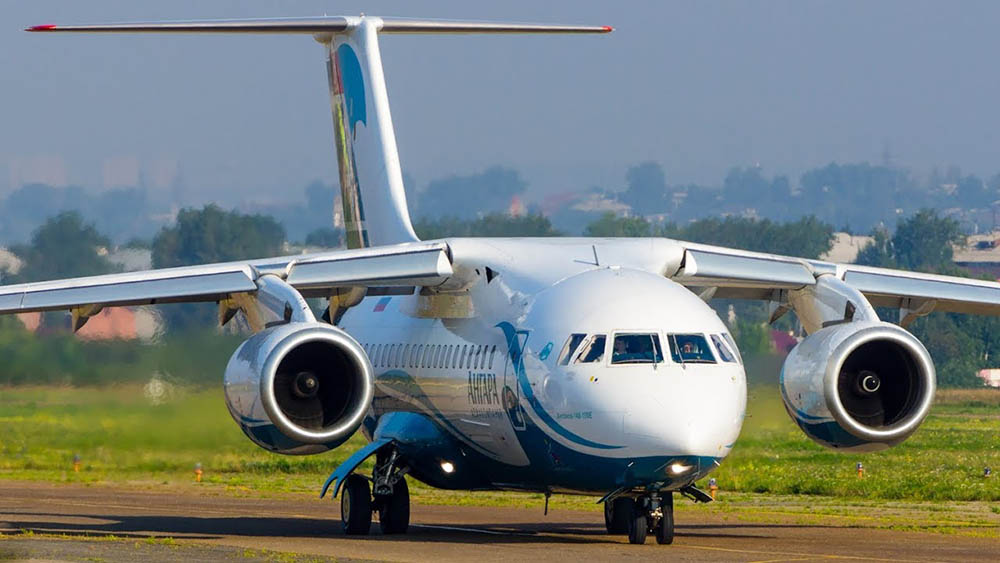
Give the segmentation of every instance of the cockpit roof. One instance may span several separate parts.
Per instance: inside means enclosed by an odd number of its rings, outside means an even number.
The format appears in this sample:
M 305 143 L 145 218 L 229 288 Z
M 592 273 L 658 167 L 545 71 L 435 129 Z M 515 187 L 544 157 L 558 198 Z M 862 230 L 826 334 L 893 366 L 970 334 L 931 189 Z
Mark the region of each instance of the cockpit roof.
M 643 271 L 620 268 L 601 268 L 574 275 L 537 294 L 526 317 L 527 326 L 537 329 L 546 327 L 569 334 L 620 331 L 647 331 L 722 333 L 729 332 L 716 314 L 704 301 L 682 286 L 664 277 Z

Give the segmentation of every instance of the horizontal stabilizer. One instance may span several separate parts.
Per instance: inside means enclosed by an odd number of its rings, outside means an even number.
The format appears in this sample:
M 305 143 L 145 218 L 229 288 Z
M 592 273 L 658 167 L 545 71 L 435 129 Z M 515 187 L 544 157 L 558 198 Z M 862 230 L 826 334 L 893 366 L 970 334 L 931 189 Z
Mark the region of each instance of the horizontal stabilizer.
M 203 20 L 180 21 L 140 22 L 64 25 L 39 25 L 26 28 L 28 32 L 81 32 L 158 33 L 233 33 L 316 34 L 346 32 L 360 25 L 363 17 L 351 16 L 324 16 L 318 17 Z M 400 18 L 369 18 L 378 21 L 377 30 L 384 33 L 608 33 L 614 29 L 609 26 L 586 26 L 468 21 Z

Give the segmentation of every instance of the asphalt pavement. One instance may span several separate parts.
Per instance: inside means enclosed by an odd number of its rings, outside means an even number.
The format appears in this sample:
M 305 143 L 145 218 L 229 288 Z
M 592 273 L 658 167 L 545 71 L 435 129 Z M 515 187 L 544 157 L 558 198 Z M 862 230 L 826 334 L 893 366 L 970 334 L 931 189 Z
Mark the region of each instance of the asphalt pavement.
M 151 484 L 148 490 L 101 485 L 89 486 L 0 481 L 0 530 L 6 539 L 0 540 L 0 559 L 132 561 L 146 559 L 196 561 L 240 558 L 268 560 L 268 553 L 290 553 L 341 560 L 545 562 L 624 559 L 687 561 L 811 561 L 828 559 L 870 561 L 1000 561 L 1000 539 L 862 527 L 831 517 L 828 522 L 807 524 L 779 515 L 763 523 L 743 520 L 732 515 L 688 510 L 678 513 L 674 545 L 658 546 L 652 538 L 643 546 L 629 545 L 625 537 L 606 535 L 601 512 L 555 511 L 546 516 L 536 509 L 454 506 L 413 506 L 410 533 L 400 536 L 381 536 L 375 523 L 372 536 L 346 537 L 340 530 L 338 503 L 288 495 L 276 499 L 224 495 L 164 492 Z M 98 541 L 110 535 L 128 540 Z

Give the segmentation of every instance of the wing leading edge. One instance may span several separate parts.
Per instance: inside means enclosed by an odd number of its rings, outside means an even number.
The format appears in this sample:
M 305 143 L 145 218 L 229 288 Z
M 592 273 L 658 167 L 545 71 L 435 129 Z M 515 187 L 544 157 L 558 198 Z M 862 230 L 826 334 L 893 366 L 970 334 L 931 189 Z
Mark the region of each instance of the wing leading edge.
M 306 295 L 329 295 L 329 291 L 344 287 L 397 286 L 436 286 L 445 282 L 453 273 L 448 247 L 442 243 L 418 243 L 373 248 L 282 257 L 267 259 L 163 269 L 13 285 L 0 287 L 0 314 L 102 307 L 185 302 L 211 302 L 226 299 L 234 294 L 255 292 L 258 288 L 257 282 L 263 275 L 276 275 Z
M 1000 315 L 1000 283 L 981 280 L 804 259 L 678 241 L 685 249 L 684 260 L 672 279 L 692 288 L 713 288 L 711 295 L 718 298 L 731 298 L 773 300 L 776 291 L 801 289 L 815 284 L 817 277 L 826 274 L 834 275 L 859 291 L 875 306 L 916 310 Z

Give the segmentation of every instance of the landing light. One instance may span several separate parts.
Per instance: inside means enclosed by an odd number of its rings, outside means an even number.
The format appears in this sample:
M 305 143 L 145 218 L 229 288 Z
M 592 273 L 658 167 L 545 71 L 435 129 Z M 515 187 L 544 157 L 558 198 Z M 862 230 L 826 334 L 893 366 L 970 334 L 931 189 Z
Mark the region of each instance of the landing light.
M 670 465 L 670 472 L 675 475 L 679 475 L 684 473 L 690 470 L 693 466 L 676 462 Z
M 451 462 L 447 461 L 443 461 L 440 465 L 443 472 L 447 474 L 450 474 L 454 472 L 454 466 Z

